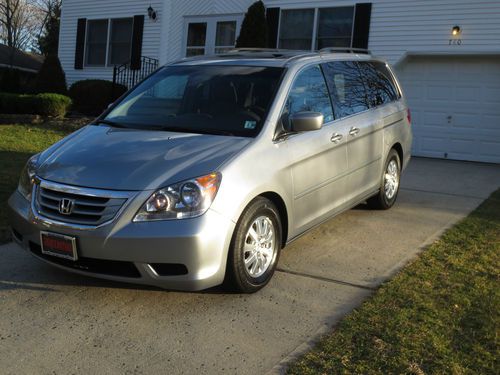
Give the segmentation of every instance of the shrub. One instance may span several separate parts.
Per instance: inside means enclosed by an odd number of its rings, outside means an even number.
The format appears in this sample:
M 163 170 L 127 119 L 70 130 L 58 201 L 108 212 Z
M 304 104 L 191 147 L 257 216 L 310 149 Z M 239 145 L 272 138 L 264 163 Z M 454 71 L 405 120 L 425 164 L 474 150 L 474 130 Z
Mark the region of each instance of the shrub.
M 239 36 L 236 43 L 236 48 L 266 48 L 268 45 L 268 31 L 264 5 L 262 1 L 257 1 L 249 7 L 242 24 Z
M 63 117 L 67 112 L 71 106 L 71 100 L 69 97 L 59 94 L 47 93 L 32 95 L 4 93 L 0 93 L 0 113 L 11 114 L 32 114 L 59 117 Z
M 42 65 L 38 74 L 35 88 L 37 93 L 55 93 L 60 94 L 67 95 L 67 90 L 65 74 L 58 58 L 56 55 L 50 55 L 45 57 L 44 63 Z
M 100 80 L 83 80 L 74 83 L 70 88 L 69 94 L 73 101 L 74 109 L 84 114 L 91 115 L 98 115 L 106 109 L 110 103 L 114 102 L 118 98 L 128 90 L 125 86 L 118 84 L 113 85 L 112 81 Z
M 3 72 L 1 76 L 0 86 L 2 91 L 14 93 L 18 93 L 20 91 L 21 81 L 20 71 L 17 69 L 13 69 L 9 68 L 7 69 L 3 69 Z

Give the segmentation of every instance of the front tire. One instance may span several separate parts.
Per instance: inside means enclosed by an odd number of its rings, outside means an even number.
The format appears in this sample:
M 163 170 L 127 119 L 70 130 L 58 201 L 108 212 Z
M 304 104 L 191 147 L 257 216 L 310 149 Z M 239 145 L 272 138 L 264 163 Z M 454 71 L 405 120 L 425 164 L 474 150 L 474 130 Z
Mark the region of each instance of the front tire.
M 235 229 L 229 253 L 225 284 L 230 289 L 237 292 L 250 293 L 256 292 L 267 284 L 274 273 L 278 261 L 282 243 L 282 230 L 280 218 L 277 208 L 269 199 L 258 197 L 250 203 L 241 216 Z
M 370 208 L 382 210 L 386 210 L 392 207 L 396 200 L 399 191 L 401 170 L 401 164 L 399 156 L 395 149 L 391 149 L 387 157 L 383 173 L 379 192 L 373 197 L 369 198 L 367 202 Z

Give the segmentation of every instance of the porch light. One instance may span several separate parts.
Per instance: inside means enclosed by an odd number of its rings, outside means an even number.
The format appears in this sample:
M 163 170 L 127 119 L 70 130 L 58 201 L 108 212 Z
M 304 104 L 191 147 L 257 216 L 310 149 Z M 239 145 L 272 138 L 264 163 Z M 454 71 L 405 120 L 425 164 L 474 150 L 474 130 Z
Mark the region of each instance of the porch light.
M 460 27 L 458 26 L 454 26 L 452 29 L 452 35 L 455 36 L 459 35 L 461 31 Z
M 157 12 L 153 9 L 151 5 L 150 5 L 147 10 L 148 15 L 149 19 L 153 20 L 154 21 L 156 20 L 157 16 Z

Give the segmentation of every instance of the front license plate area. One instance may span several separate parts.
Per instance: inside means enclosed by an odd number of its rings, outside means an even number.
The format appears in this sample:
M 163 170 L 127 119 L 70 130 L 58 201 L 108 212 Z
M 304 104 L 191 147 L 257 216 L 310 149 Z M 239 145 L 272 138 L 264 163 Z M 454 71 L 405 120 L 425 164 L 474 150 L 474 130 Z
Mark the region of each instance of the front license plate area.
M 53 256 L 70 260 L 75 261 L 78 259 L 76 245 L 76 239 L 75 237 L 54 233 L 42 231 L 40 232 L 41 246 L 41 250 L 42 254 Z

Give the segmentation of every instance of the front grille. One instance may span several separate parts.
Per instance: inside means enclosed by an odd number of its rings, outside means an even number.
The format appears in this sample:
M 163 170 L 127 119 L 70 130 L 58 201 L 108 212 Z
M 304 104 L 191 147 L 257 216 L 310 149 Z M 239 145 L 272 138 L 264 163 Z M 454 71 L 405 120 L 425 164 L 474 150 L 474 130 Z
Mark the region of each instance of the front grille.
M 29 246 L 30 251 L 37 256 L 51 262 L 62 266 L 93 273 L 114 276 L 133 278 L 140 278 L 141 275 L 133 262 L 107 260 L 92 258 L 79 257 L 77 261 L 73 261 L 44 254 L 41 251 L 41 246 L 30 241 Z
M 94 226 L 98 226 L 113 219 L 127 199 L 122 197 L 101 196 L 93 194 L 77 193 L 69 192 L 48 186 L 41 185 L 36 188 L 36 206 L 38 212 L 42 215 L 48 218 L 68 223 Z M 62 214 L 59 209 L 61 200 L 68 199 L 72 201 L 72 209 L 70 214 Z

